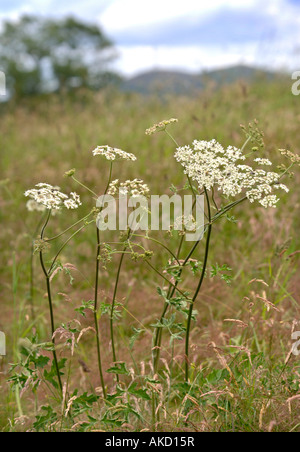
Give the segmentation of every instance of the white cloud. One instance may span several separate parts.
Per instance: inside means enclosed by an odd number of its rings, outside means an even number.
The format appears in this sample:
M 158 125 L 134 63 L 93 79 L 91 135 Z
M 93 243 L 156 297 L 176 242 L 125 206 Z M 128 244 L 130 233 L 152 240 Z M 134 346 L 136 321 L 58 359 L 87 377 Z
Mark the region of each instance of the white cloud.
M 257 0 L 224 0 L 211 0 L 207 2 L 196 0 L 153 0 L 149 1 L 135 0 L 114 0 L 99 17 L 99 19 L 104 28 L 112 34 L 121 31 L 131 28 L 163 23 L 164 22 L 187 17 L 193 18 L 195 16 L 205 18 L 206 15 L 211 13 L 222 7 L 245 9 L 243 8 L 253 7 L 257 4 Z M 276 4 L 278 0 L 274 0 Z
M 262 46 L 256 43 L 228 45 L 225 52 L 220 46 L 212 46 L 208 47 L 204 46 L 159 46 L 155 47 L 151 46 L 118 46 L 119 58 L 115 64 L 115 69 L 119 71 L 125 76 L 130 77 L 140 73 L 152 70 L 176 70 L 185 72 L 198 73 L 207 70 L 241 64 L 250 65 L 277 70 L 296 70 L 298 66 L 296 55 L 293 55 L 293 48 L 287 43 L 280 43 L 277 45 L 270 42 Z
M 171 46 L 173 47 L 163 46 L 156 47 L 148 46 L 119 46 L 118 48 L 120 57 L 116 64 L 117 69 L 127 76 L 131 76 L 137 73 L 150 70 L 174 70 L 198 73 L 203 70 L 237 64 L 255 64 L 255 46 L 249 45 L 243 47 L 243 54 L 241 53 L 240 48 L 232 46 L 226 53 L 220 51 L 219 47 L 212 47 L 208 48 L 199 46 Z
M 87 0 L 29 0 L 7 3 L 11 0 L 4 0 L 7 4 L 0 14 L 0 18 L 11 18 L 15 19 L 25 12 L 39 14 L 48 14 L 55 17 L 67 14 L 75 14 L 79 19 L 97 21 L 117 45 L 120 57 L 114 66 L 127 75 L 155 68 L 166 69 L 176 69 L 197 72 L 201 70 L 226 65 L 242 63 L 267 65 L 274 68 L 288 66 L 297 69 L 299 54 L 295 54 L 295 49 L 300 47 L 300 24 L 299 7 L 288 0 L 211 0 L 207 2 L 203 0 Z M 217 34 L 209 33 L 205 45 L 200 36 L 194 38 L 191 25 L 196 24 L 193 30 L 205 28 L 205 24 L 212 24 L 216 27 Z M 240 12 L 244 22 L 238 21 L 236 12 Z M 159 37 L 156 41 L 145 39 L 149 36 Z M 254 23 L 256 17 L 261 17 L 258 26 Z M 211 21 L 212 17 L 217 17 L 216 22 Z M 178 34 L 178 24 L 182 30 Z M 241 33 L 250 29 L 251 33 Z M 238 32 L 235 34 L 229 33 L 233 30 Z M 176 43 L 172 37 L 177 36 Z M 219 28 L 217 20 L 221 20 Z M 203 45 L 193 45 L 199 42 Z
M 120 57 L 115 66 L 127 76 L 147 70 L 155 69 L 175 69 L 198 72 L 204 69 L 243 63 L 269 67 L 274 69 L 291 68 L 297 68 L 298 63 L 295 49 L 300 47 L 300 37 L 299 33 L 300 25 L 299 8 L 286 0 L 247 0 L 243 2 L 232 0 L 212 0 L 206 4 L 197 0 L 153 0 L 149 3 L 138 0 L 115 0 L 112 5 L 108 7 L 100 17 L 100 22 L 104 28 L 112 37 L 125 36 L 127 31 L 132 29 L 139 30 L 145 35 L 156 30 L 154 26 L 158 27 L 173 20 L 193 18 L 197 19 L 202 18 L 204 22 L 206 17 L 218 11 L 223 7 L 230 7 L 240 11 L 245 8 L 261 17 L 269 17 L 268 23 L 271 28 L 265 28 L 263 35 L 257 32 L 256 39 L 248 42 L 215 42 L 208 45 L 188 45 L 184 46 L 176 45 L 169 46 L 159 45 L 155 46 L 144 45 L 138 40 L 139 32 L 135 33 L 137 39 L 126 46 L 120 39 L 118 47 Z M 249 18 L 249 28 L 253 25 Z M 233 21 L 232 27 L 236 26 Z

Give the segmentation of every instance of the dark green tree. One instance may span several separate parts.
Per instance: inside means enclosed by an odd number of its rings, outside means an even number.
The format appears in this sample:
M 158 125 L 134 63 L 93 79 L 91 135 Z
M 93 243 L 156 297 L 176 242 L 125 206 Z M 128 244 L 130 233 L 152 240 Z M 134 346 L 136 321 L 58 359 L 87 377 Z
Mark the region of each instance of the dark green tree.
M 53 91 L 69 90 L 79 87 L 87 87 L 98 90 L 112 80 L 116 81 L 119 77 L 108 70 L 109 64 L 116 55 L 111 41 L 105 36 L 98 26 L 84 23 L 72 17 L 56 20 L 27 15 L 22 17 L 17 22 L 5 21 L 0 34 L 0 70 L 5 71 L 8 89 L 11 95 L 21 96 Z

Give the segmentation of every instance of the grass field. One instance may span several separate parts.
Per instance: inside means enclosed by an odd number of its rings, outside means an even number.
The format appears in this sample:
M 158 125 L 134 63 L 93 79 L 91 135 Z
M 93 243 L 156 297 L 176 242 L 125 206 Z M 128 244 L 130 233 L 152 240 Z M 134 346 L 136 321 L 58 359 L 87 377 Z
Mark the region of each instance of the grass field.
M 58 394 L 56 381 L 51 388 L 50 364 L 42 363 L 42 357 L 51 357 L 51 347 L 37 345 L 52 342 L 46 288 L 38 256 L 34 255 L 31 268 L 31 246 L 41 219 L 40 212 L 27 212 L 24 191 L 41 182 L 58 185 L 66 192 L 75 191 L 81 195 L 82 207 L 51 218 L 46 236 L 53 237 L 87 214 L 93 206 L 91 195 L 63 173 L 76 167 L 76 177 L 98 194 L 104 192 L 109 170 L 107 162 L 92 156 L 92 150 L 98 145 L 107 144 L 135 154 L 138 161 L 115 164 L 113 178 L 125 179 L 142 178 L 154 194 L 171 193 L 170 185 L 183 186 L 185 182 L 181 167 L 174 159 L 174 144 L 164 132 L 146 137 L 145 129 L 163 119 L 178 118 L 178 124 L 171 125 L 169 129 L 180 145 L 199 140 L 215 139 L 224 145 L 242 146 L 245 138 L 240 126 L 257 119 L 259 128 L 264 131 L 265 157 L 276 163 L 282 160 L 277 150 L 283 147 L 299 154 L 299 99 L 291 94 L 289 81 L 259 82 L 248 85 L 239 83 L 218 89 L 209 88 L 193 98 L 173 97 L 163 99 L 111 92 L 93 94 L 80 92 L 76 98 L 45 97 L 26 101 L 18 105 L 1 106 L 1 174 L 0 189 L 1 303 L 0 330 L 6 333 L 7 356 L 0 358 L 0 431 L 100 430 L 105 431 L 300 431 L 299 402 L 299 358 L 291 353 L 293 331 L 298 331 L 299 311 L 299 192 L 300 174 L 295 166 L 295 178 L 285 181 L 291 192 L 280 195 L 281 200 L 276 209 L 265 209 L 249 202 L 236 207 L 232 214 L 238 222 L 218 221 L 212 234 L 208 265 L 227 264 L 232 270 L 232 281 L 229 285 L 219 277 L 205 277 L 195 308 L 198 312 L 197 321 L 193 322 L 190 341 L 190 380 L 186 382 L 184 376 L 185 357 L 184 342 L 173 333 L 171 344 L 167 326 L 162 338 L 159 367 L 153 370 L 151 349 L 155 323 L 160 316 L 164 301 L 156 289 L 165 285 L 160 276 L 142 260 L 135 261 L 125 254 L 117 292 L 118 314 L 115 320 L 115 338 L 118 358 L 126 365 L 124 372 L 105 372 L 113 367 L 109 313 L 120 256 L 114 255 L 106 266 L 100 263 L 98 296 L 102 311 L 98 315 L 106 398 L 101 387 L 98 370 L 92 311 L 87 309 L 85 318 L 77 311 L 83 301 L 94 300 L 95 227 L 87 226 L 71 240 L 60 256 L 61 265 L 71 264 L 72 285 L 67 271 L 53 277 L 52 292 L 56 328 L 62 324 L 74 329 L 88 328 L 71 354 L 70 337 L 57 337 L 58 358 L 68 358 L 63 377 L 64 401 Z M 169 259 L 165 249 L 146 239 L 141 239 L 142 246 L 154 252 L 150 264 L 157 269 L 164 269 Z M 191 273 L 187 271 L 180 290 L 192 291 L 198 283 Z M 171 250 L 175 253 L 178 246 L 178 237 L 167 238 Z M 54 255 L 61 243 L 59 239 L 44 258 Z M 204 244 L 200 243 L 195 258 L 203 260 Z M 182 255 L 186 255 L 191 246 L 183 241 Z M 118 240 L 118 234 L 113 234 L 103 241 Z M 152 236 L 165 241 L 165 234 L 159 233 Z M 187 319 L 179 312 L 183 327 Z M 35 356 L 35 361 L 28 365 L 29 356 Z M 19 365 L 10 371 L 12 362 Z

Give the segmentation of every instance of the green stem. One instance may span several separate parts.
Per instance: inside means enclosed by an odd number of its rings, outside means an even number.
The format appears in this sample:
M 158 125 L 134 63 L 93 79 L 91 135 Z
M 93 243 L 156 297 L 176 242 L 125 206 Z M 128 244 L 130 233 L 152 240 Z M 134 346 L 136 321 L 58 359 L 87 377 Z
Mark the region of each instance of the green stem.
M 137 234 L 132 234 L 133 237 L 137 237 L 144 238 L 158 244 L 169 252 L 169 253 L 174 259 L 179 264 L 178 258 L 168 247 L 158 240 L 155 239 L 151 237 Z M 182 244 L 182 239 L 181 242 Z
M 96 261 L 96 268 L 95 285 L 94 308 L 94 323 L 96 332 L 97 352 L 98 366 L 100 379 L 102 387 L 103 393 L 104 398 L 106 399 L 106 392 L 102 369 L 101 350 L 98 321 L 97 315 L 98 305 L 98 294 L 99 272 L 99 257 L 101 244 L 100 240 L 100 236 L 99 229 L 96 227 L 97 246 Z
M 85 185 L 78 180 L 73 176 L 72 175 L 72 179 L 81 186 L 92 194 L 97 198 L 99 196 L 94 192 Z
M 162 338 L 162 327 L 158 327 L 156 331 L 153 348 L 153 365 L 156 372 L 159 361 L 161 344 Z M 191 251 L 180 268 L 178 278 L 179 279 L 185 266 L 198 245 L 200 240 L 196 242 Z M 173 287 L 170 283 L 167 298 L 168 300 L 172 298 L 177 288 L 178 284 L 178 279 Z M 162 314 L 160 318 L 160 324 L 162 324 L 169 307 L 169 303 L 165 302 Z M 179 264 L 179 261 L 178 261 L 183 243 L 184 237 L 182 235 L 179 245 L 177 253 L 176 260 Z M 192 209 L 194 207 L 197 199 L 190 178 L 188 177 L 189 184 L 193 194 L 195 198 Z
M 60 254 L 66 246 L 80 231 L 86 227 L 86 224 L 83 225 L 83 226 L 76 231 L 64 242 L 60 248 L 52 261 L 50 268 L 48 272 L 49 276 L 50 276 L 53 269 L 54 265 Z
M 29 279 L 29 297 L 31 312 L 32 319 L 35 320 L 34 305 L 34 241 L 46 216 L 42 216 L 36 228 L 31 241 L 31 253 L 29 267 L 30 274 Z
M 81 223 L 83 221 L 87 220 L 87 219 L 92 213 L 91 211 L 90 213 L 81 219 L 79 220 L 75 223 L 59 234 L 44 241 L 48 242 L 52 241 L 60 237 L 70 230 L 74 227 Z
M 103 392 L 104 399 L 106 399 L 106 392 L 104 380 L 103 376 L 101 354 L 101 348 L 99 330 L 98 320 L 97 316 L 98 306 L 98 295 L 99 275 L 99 271 L 100 261 L 99 261 L 101 245 L 100 234 L 99 230 L 96 223 L 96 239 L 97 243 L 96 254 L 96 266 L 95 283 L 94 306 L 94 323 L 96 332 L 97 354 L 99 374 Z M 106 194 L 110 183 L 112 178 L 112 170 L 113 162 L 111 162 L 110 165 L 109 175 L 107 185 L 105 190 L 104 195 Z M 74 180 L 78 181 L 74 177 Z M 91 192 L 86 186 L 86 188 Z
M 115 305 L 117 291 L 120 275 L 122 265 L 125 253 L 127 246 L 125 246 L 122 254 L 120 258 L 117 272 L 112 301 L 111 307 L 110 318 L 110 327 L 111 343 L 112 347 L 113 361 L 115 362 L 117 361 L 115 345 L 114 334 L 114 321 L 113 317 Z M 117 382 L 119 382 L 119 377 L 117 374 Z
M 185 299 L 190 300 L 179 288 L 172 283 L 158 270 L 146 259 L 145 261 L 152 269 L 156 273 L 170 285 L 180 293 Z
M 211 218 L 211 213 L 209 197 L 206 189 L 205 191 L 205 195 L 207 203 L 208 212 L 208 216 L 210 223 L 208 226 L 208 230 L 206 242 L 205 252 L 203 266 L 199 282 L 191 302 L 188 315 L 187 327 L 186 331 L 185 354 L 185 379 L 188 383 L 189 375 L 189 344 L 190 334 L 191 322 L 193 310 L 194 305 L 202 285 L 205 275 L 207 265 L 209 249 L 211 233 L 212 229 Z
M 160 352 L 162 337 L 162 327 L 157 327 L 153 347 L 153 366 L 156 373 L 159 361 L 160 356 Z M 159 321 L 161 325 L 169 307 L 169 303 L 165 302 L 161 316 Z M 180 262 L 178 261 L 183 242 L 184 238 L 182 235 L 179 245 L 177 253 L 177 255 L 175 258 L 178 263 Z M 175 287 L 172 287 L 170 284 L 169 287 L 167 298 L 170 299 L 170 293 L 173 288 L 173 293 L 174 293 L 178 284 L 178 280 L 176 281 L 175 282 Z M 182 272 L 182 269 L 180 269 L 179 274 L 179 278 Z
M 43 254 L 40 250 L 40 261 L 42 269 L 46 279 L 47 292 L 49 308 L 50 315 L 51 329 L 51 340 L 53 344 L 53 358 L 55 365 L 58 381 L 59 387 L 62 395 L 62 385 L 60 373 L 58 363 L 55 347 L 55 340 L 54 336 L 55 328 L 54 318 L 53 307 L 51 292 L 50 278 L 45 266 L 43 258 Z M 41 232 L 41 240 L 43 240 L 45 230 L 50 218 L 51 211 L 50 209 L 46 221 Z

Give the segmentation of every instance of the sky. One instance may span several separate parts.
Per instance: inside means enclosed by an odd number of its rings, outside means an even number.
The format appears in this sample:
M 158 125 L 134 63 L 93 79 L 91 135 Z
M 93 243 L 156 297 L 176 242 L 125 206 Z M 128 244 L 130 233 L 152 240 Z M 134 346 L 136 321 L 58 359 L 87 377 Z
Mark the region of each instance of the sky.
M 0 11 L 0 21 L 7 19 L 17 20 L 23 13 L 29 13 L 55 17 L 71 15 L 83 20 L 98 24 L 115 45 L 119 56 L 112 67 L 128 77 L 153 69 L 166 70 L 177 70 L 193 73 L 238 64 L 248 64 L 278 70 L 300 70 L 300 0 L 148 0 L 1 0 Z

